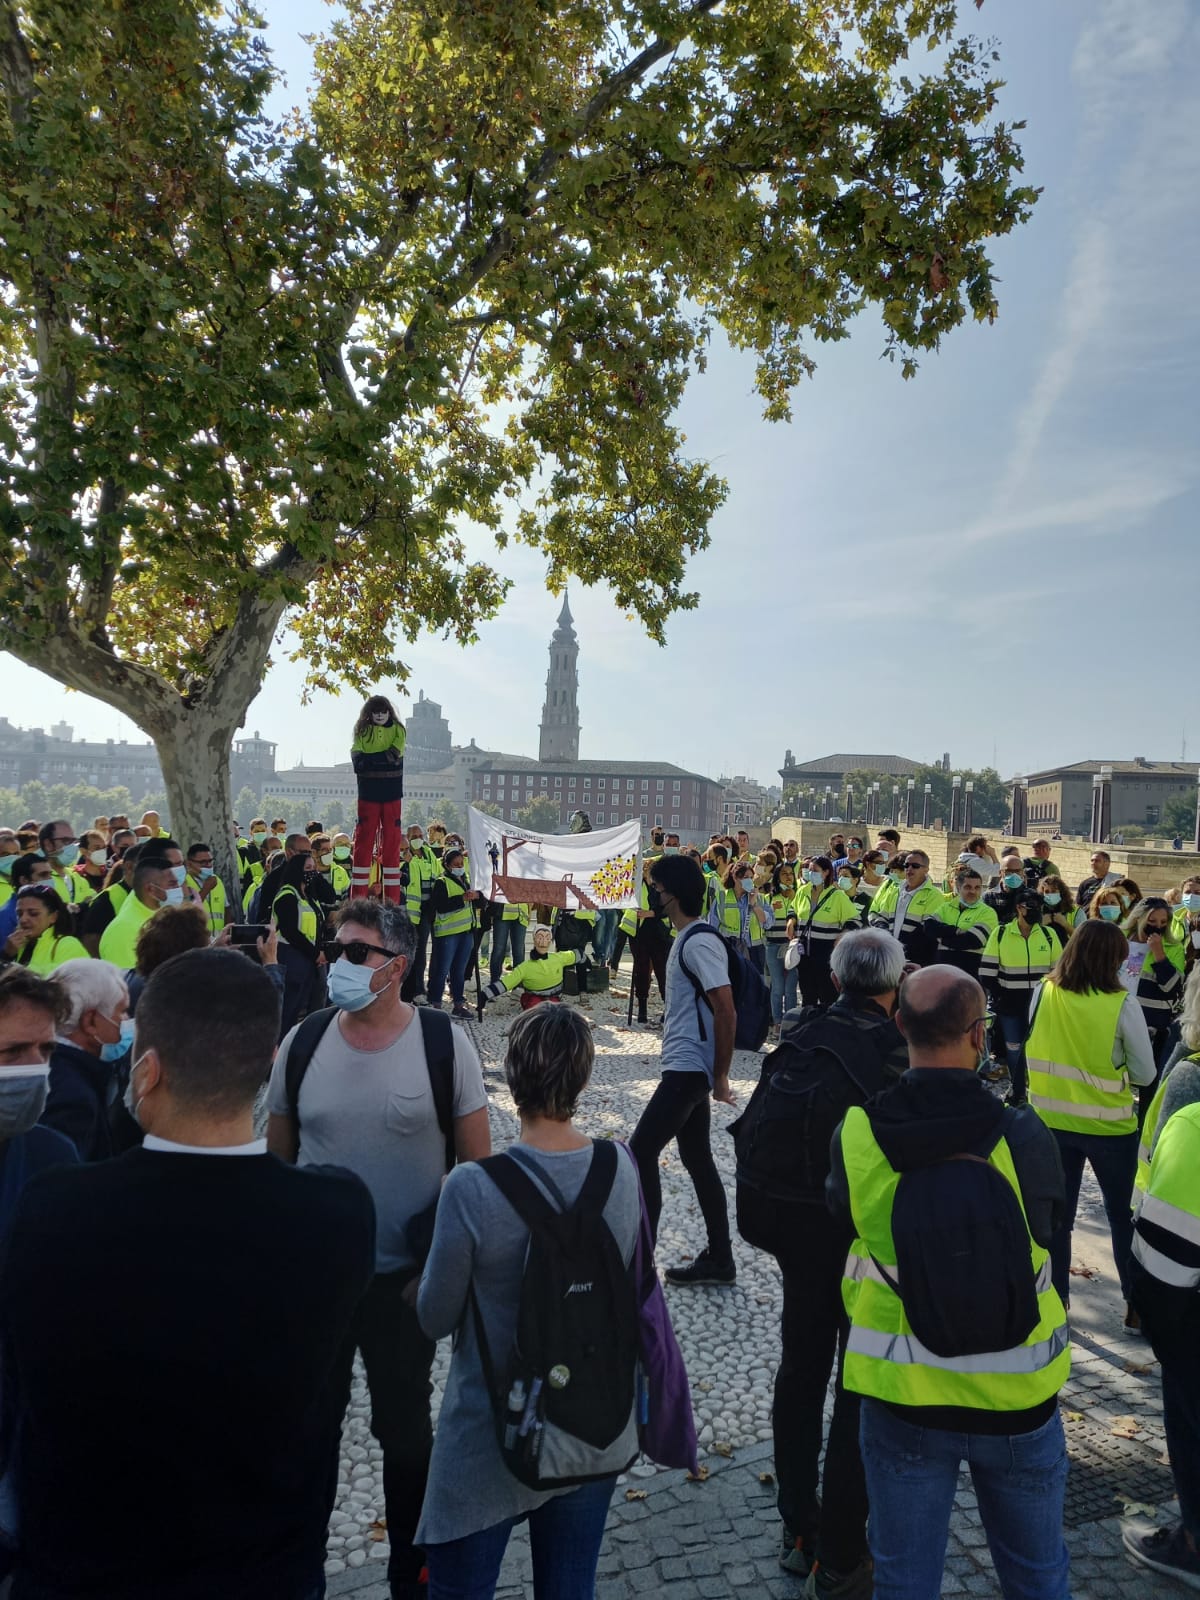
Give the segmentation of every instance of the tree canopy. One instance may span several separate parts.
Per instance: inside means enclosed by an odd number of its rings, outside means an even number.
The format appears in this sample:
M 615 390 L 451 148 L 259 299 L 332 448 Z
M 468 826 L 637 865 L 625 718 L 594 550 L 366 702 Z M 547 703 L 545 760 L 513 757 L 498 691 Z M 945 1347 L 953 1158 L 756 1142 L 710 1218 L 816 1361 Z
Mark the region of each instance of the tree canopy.
M 264 113 L 274 73 L 258 18 L 237 0 L 0 0 L 0 508 L 10 557 L 0 574 L 0 647 L 128 713 L 157 743 L 174 813 L 188 830 L 228 822 L 228 745 L 258 687 L 285 616 L 315 687 L 404 679 L 403 643 L 432 628 L 467 642 L 504 597 L 503 548 L 516 538 L 544 554 L 549 585 L 603 582 L 659 641 L 672 611 L 697 604 L 685 571 L 725 493 L 719 477 L 688 453 L 674 414 L 716 328 L 755 357 L 765 415 L 783 420 L 817 342 L 842 338 L 864 308 L 881 316 L 883 349 L 909 372 L 963 317 L 994 318 L 998 307 L 987 243 L 1026 218 L 1036 193 L 1020 183 L 1019 124 L 998 120 L 994 49 L 958 29 L 954 0 L 380 0 L 350 0 L 317 49 L 312 102 L 279 124 Z M 497 560 L 470 559 L 462 534 L 470 526 L 492 537 Z

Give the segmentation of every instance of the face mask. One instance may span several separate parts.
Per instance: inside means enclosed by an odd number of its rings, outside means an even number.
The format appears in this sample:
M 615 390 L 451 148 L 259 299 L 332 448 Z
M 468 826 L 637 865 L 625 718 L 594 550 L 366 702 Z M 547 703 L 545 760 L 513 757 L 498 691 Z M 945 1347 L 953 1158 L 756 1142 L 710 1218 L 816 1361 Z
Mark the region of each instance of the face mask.
M 175 881 L 175 883 L 182 886 L 185 881 L 187 870 L 185 865 L 171 866 L 170 871 Z
M 349 859 L 351 855 L 351 848 L 347 846 L 336 846 L 333 851 L 333 857 L 340 862 Z
M 749 894 L 753 888 L 753 882 L 751 878 L 747 876 L 736 880 L 738 891 L 743 894 Z
M 977 901 L 973 899 L 969 899 L 960 893 L 958 897 L 959 903 L 962 908 L 967 908 L 977 903 Z
M 123 1102 L 126 1110 L 137 1125 L 142 1127 L 139 1114 L 141 1099 L 136 1093 L 134 1085 L 134 1075 L 144 1056 L 132 1063 L 123 1096 Z
M 463 880 L 466 876 L 465 869 L 461 867 L 450 869 L 449 875 L 459 881 Z
M 1061 902 L 1062 897 L 1060 893 L 1046 892 L 1043 897 L 1044 903 L 1050 907 L 1057 907 Z
M 184 895 L 183 888 L 177 885 L 169 888 L 165 891 L 164 905 L 182 905 L 184 901 Z
M 898 885 L 904 883 L 904 873 L 900 871 L 889 871 L 887 875 L 890 881 Z
M 377 726 L 382 726 L 387 724 L 390 719 L 389 714 L 385 712 L 372 714 L 372 722 Z
M 982 1071 L 990 1065 L 990 1054 L 987 1042 L 987 1030 L 985 1026 L 983 1034 L 983 1041 L 978 1053 L 976 1071 Z
M 48 1095 L 49 1063 L 26 1063 L 0 1067 L 0 1138 L 10 1138 L 28 1131 L 38 1122 L 44 1110 Z
M 52 858 L 63 868 L 69 868 L 77 862 L 80 852 L 77 844 L 72 844 L 59 849 Z
M 846 893 L 852 893 L 855 888 L 855 879 L 847 877 L 839 877 L 838 882 L 838 887 Z
M 674 856 L 679 854 L 679 847 L 677 846 L 668 845 L 664 847 L 664 854 L 668 856 Z
M 1106 904 L 1098 908 L 1100 917 L 1105 920 L 1113 922 L 1119 919 L 1122 914 L 1122 908 L 1110 904 Z
M 1004 875 L 1003 880 L 1003 887 L 1010 889 L 1015 889 L 1021 887 L 1024 881 L 1022 875 L 1014 873 L 1009 873 Z
M 824 874 L 818 869 L 808 869 L 805 873 L 805 879 L 807 883 L 815 887 L 824 885 Z
M 371 982 L 375 972 L 383 969 L 354 964 L 342 956 L 329 968 L 328 979 L 329 999 L 333 1005 L 350 1012 L 356 1012 L 372 1004 L 383 991 L 372 991 Z
M 1022 913 L 1027 924 L 1033 925 L 1041 923 L 1044 908 L 1040 905 L 1029 905 L 1022 908 Z
M 107 863 L 107 851 L 102 849 L 90 852 L 88 857 L 90 864 L 99 867 L 104 867 Z
M 198 867 L 196 874 L 199 882 L 203 883 L 207 881 L 215 875 L 214 868 L 207 866 Z
M 1121 900 L 1123 908 L 1127 911 L 1129 910 L 1131 903 L 1131 897 L 1126 894 L 1122 893 L 1118 895 Z
M 320 864 L 324 867 L 330 867 L 334 858 L 332 854 L 323 854 L 318 857 Z
M 1180 902 L 1182 909 L 1190 913 L 1195 913 L 1200 912 L 1200 893 L 1190 893 L 1182 896 Z M 0 870 L 3 870 L 2 863 L 0 863 Z
M 251 835 L 252 842 L 257 846 L 261 846 L 267 838 L 267 831 L 254 831 Z
M 1145 931 L 1147 939 L 1158 936 L 1161 939 L 1165 939 L 1169 933 L 1169 928 L 1165 926 L 1162 927 L 1148 926 Z
M 0 858 L 0 875 L 7 877 L 11 874 L 15 862 L 19 859 L 19 855 L 7 855 Z
M 114 1062 L 120 1059 L 131 1049 L 134 1035 L 134 1020 L 125 1018 L 120 1025 L 120 1036 L 117 1041 L 110 1043 L 102 1043 L 99 1059 L 103 1062 Z

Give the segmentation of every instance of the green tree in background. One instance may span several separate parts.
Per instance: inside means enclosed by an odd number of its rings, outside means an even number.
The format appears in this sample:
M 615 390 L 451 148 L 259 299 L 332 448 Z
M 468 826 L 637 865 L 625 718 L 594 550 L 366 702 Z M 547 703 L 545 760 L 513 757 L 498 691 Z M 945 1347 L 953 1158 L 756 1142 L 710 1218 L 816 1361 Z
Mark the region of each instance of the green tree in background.
M 234 815 L 241 824 L 244 834 L 248 830 L 251 819 L 261 814 L 259 801 L 254 791 L 247 786 L 242 788 L 239 792 L 233 806 Z
M 556 831 L 559 825 L 559 804 L 549 796 L 544 794 L 536 794 L 530 802 L 518 810 L 511 820 L 520 826 L 538 832 L 548 833 Z
M 431 629 L 469 644 L 508 588 L 499 566 L 469 558 L 459 530 L 469 522 L 502 552 L 513 538 L 541 552 L 550 585 L 603 582 L 660 643 L 672 611 L 697 604 L 685 575 L 726 489 L 706 463 L 689 456 L 674 413 L 715 332 L 758 357 L 757 385 L 767 417 L 783 420 L 817 343 L 844 338 L 861 310 L 881 318 L 883 349 L 906 373 L 966 317 L 992 321 L 998 308 L 988 242 L 1026 219 L 1036 193 L 1019 182 L 1018 124 L 1001 120 L 992 45 L 959 32 L 954 0 L 526 0 L 346 0 L 317 50 L 313 101 L 277 126 L 263 112 L 276 77 L 254 12 L 238 0 L 3 0 L 0 60 L 0 508 L 9 554 L 0 565 L 0 649 L 128 714 L 156 743 L 177 834 L 213 838 L 231 882 L 229 750 L 287 618 L 314 686 L 405 681 L 400 645 Z

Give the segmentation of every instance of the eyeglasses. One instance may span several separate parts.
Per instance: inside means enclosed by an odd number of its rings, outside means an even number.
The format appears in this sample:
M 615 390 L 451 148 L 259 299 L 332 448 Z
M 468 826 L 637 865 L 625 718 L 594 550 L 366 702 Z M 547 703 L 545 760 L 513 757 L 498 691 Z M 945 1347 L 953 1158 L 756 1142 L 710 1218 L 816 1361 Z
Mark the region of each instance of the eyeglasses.
M 57 847 L 65 847 L 79 842 L 74 836 L 59 836 L 54 838 L 50 841 Z
M 398 954 L 366 941 L 355 940 L 337 944 L 338 954 L 344 957 L 353 965 L 364 965 L 370 952 L 380 953 L 392 960 L 397 958 Z

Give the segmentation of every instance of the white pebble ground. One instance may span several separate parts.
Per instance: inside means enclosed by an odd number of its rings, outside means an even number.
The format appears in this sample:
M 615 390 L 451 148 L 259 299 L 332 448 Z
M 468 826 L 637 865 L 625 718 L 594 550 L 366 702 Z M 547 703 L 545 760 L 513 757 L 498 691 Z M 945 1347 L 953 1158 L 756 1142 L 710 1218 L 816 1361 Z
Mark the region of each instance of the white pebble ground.
M 738 1279 L 733 1288 L 667 1288 L 668 1303 L 690 1375 L 702 1456 L 769 1439 L 773 1376 L 778 1357 L 781 1292 L 778 1271 L 770 1258 L 744 1245 L 733 1229 Z M 596 1071 L 578 1112 L 577 1125 L 588 1135 L 628 1138 L 659 1079 L 660 1031 L 652 1026 L 625 1026 L 626 999 L 615 993 L 586 997 L 578 1003 L 592 1022 L 596 1047 Z M 382 1455 L 368 1428 L 369 1404 L 361 1370 L 356 1375 L 345 1426 L 337 1500 L 330 1526 L 327 1573 L 385 1558 L 389 1550 L 383 1528 Z M 689 1259 L 705 1245 L 704 1228 L 689 1180 L 672 1144 L 662 1157 L 663 1207 L 657 1254 L 660 1268 Z M 518 1123 L 501 1071 L 506 1030 L 519 1011 L 517 1001 L 505 998 L 487 1007 L 482 1025 L 468 1024 L 483 1060 L 489 1093 L 493 1149 L 503 1149 L 516 1138 Z M 712 1141 L 718 1167 L 725 1181 L 732 1223 L 734 1208 L 733 1145 L 725 1130 L 738 1112 L 714 1104 Z M 743 1108 L 758 1077 L 763 1055 L 735 1052 L 731 1081 Z M 449 1357 L 449 1341 L 441 1342 L 434 1367 L 435 1420 Z M 639 1476 L 655 1472 L 655 1467 L 639 1463 L 632 1471 Z M 652 990 L 650 1016 L 661 1013 L 656 991 Z M 619 990 L 628 983 L 628 968 L 616 982 Z

